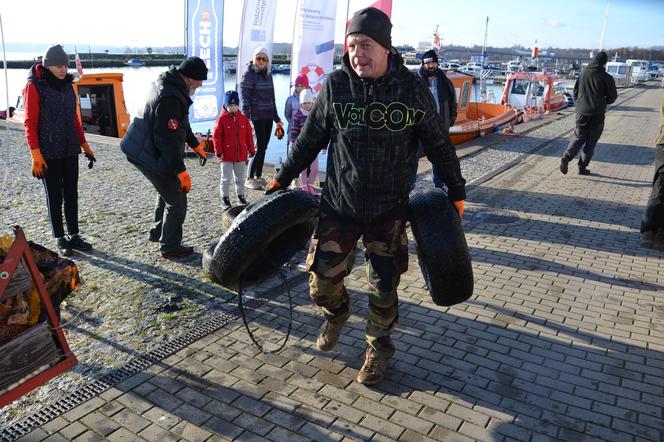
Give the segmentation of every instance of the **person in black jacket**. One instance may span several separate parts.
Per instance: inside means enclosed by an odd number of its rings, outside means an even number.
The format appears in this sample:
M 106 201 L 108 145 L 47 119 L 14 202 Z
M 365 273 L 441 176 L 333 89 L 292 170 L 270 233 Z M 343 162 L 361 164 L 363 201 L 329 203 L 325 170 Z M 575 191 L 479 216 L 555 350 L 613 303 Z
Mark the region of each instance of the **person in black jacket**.
M 618 98 L 614 78 L 606 72 L 605 68 L 608 58 L 606 52 L 600 51 L 593 60 L 581 73 L 574 86 L 574 97 L 576 104 L 576 122 L 575 139 L 571 141 L 561 159 L 560 170 L 563 174 L 567 174 L 569 162 L 582 150 L 578 163 L 578 174 L 583 175 L 590 175 L 590 170 L 587 168 L 592 158 L 595 147 L 603 131 L 606 109 L 608 104 L 612 104 Z
M 191 97 L 207 78 L 207 68 L 204 61 L 197 57 L 188 57 L 177 69 L 173 66 L 167 71 L 161 74 L 151 87 L 143 113 L 134 119 L 121 143 L 121 147 L 128 159 L 151 183 L 158 192 L 154 214 L 154 224 L 149 233 L 149 241 L 160 242 L 160 250 L 163 257 L 169 259 L 192 255 L 193 247 L 182 245 L 182 228 L 187 212 L 187 194 L 191 188 L 191 180 L 184 163 L 184 147 L 185 141 L 204 161 L 207 157 L 202 144 L 193 133 L 189 125 L 188 114 L 189 107 L 192 103 Z
M 343 325 L 350 315 L 351 303 L 343 282 L 353 266 L 358 238 L 364 239 L 369 285 L 369 309 L 367 321 L 365 362 L 358 374 L 357 381 L 369 385 L 381 382 L 394 351 L 390 336 L 398 318 L 397 289 L 401 275 L 407 268 L 408 252 L 405 228 L 409 198 L 409 184 L 420 143 L 436 171 L 447 185 L 449 197 L 461 217 L 465 195 L 465 184 L 454 148 L 445 135 L 432 95 L 422 80 L 404 66 L 403 60 L 391 44 L 391 24 L 388 17 L 378 9 L 369 7 L 356 12 L 347 31 L 348 52 L 344 55 L 342 68 L 331 73 L 326 81 L 314 107 L 279 173 L 267 186 L 266 193 L 286 188 L 293 179 L 313 161 L 317 154 L 331 142 L 333 147 L 328 150 L 326 182 L 322 192 L 319 221 L 307 258 L 307 267 L 310 272 L 310 294 L 315 303 L 322 308 L 326 321 L 316 345 L 320 351 L 331 351 L 337 344 Z
M 422 65 L 417 74 L 424 80 L 431 91 L 436 105 L 436 109 L 443 125 L 443 130 L 446 136 L 449 136 L 449 129 L 454 125 L 457 115 L 457 104 L 456 95 L 453 83 L 448 78 L 443 70 L 438 68 L 438 57 L 436 52 L 432 49 L 423 53 Z M 433 182 L 435 187 L 442 188 L 443 182 L 434 170 L 433 173 Z M 417 164 L 416 162 L 411 183 L 411 187 L 415 184 L 417 172 Z M 421 148 L 418 155 L 421 156 Z

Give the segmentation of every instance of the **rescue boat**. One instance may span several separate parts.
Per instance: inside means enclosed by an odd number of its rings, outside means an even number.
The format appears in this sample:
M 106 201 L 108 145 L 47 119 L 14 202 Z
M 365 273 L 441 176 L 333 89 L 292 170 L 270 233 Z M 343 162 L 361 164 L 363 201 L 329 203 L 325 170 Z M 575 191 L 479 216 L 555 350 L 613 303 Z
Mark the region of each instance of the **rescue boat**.
M 508 105 L 482 102 L 470 101 L 472 89 L 475 79 L 473 75 L 456 71 L 447 71 L 446 75 L 454 84 L 457 100 L 457 118 L 454 125 L 450 129 L 450 137 L 453 144 L 457 145 L 470 140 L 493 132 L 502 126 L 516 124 L 520 111 Z
M 510 106 L 519 110 L 525 111 L 531 114 L 540 114 L 548 112 L 555 112 L 567 106 L 567 100 L 564 94 L 563 78 L 559 75 L 545 72 L 519 72 L 508 75 L 504 89 L 501 104 Z
M 77 97 L 77 112 L 82 123 L 83 128 L 86 133 L 120 138 L 124 137 L 130 123 L 130 117 L 125 104 L 123 88 L 123 73 L 118 73 L 101 72 L 82 75 L 73 81 L 73 87 Z M 19 96 L 18 104 L 11 121 L 23 123 L 25 118 L 24 114 L 23 97 Z

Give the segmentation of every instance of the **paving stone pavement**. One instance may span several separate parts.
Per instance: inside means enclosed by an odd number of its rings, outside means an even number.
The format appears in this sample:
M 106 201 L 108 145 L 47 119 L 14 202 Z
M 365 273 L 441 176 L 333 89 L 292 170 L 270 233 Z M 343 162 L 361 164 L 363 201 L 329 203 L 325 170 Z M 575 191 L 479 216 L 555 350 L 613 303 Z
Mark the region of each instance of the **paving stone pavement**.
M 399 326 L 393 336 L 398 349 L 385 382 L 370 389 L 353 381 L 362 362 L 367 285 L 361 258 L 347 280 L 354 310 L 335 352 L 324 354 L 315 350 L 315 339 L 323 319 L 309 301 L 306 281 L 292 287 L 295 305 L 293 329 L 287 348 L 277 354 L 257 353 L 240 321 L 236 320 L 31 432 L 23 440 L 163 440 L 168 441 L 265 440 L 542 441 L 661 441 L 664 437 L 664 304 L 657 298 L 664 285 L 662 253 L 639 248 L 638 226 L 652 181 L 653 141 L 658 125 L 662 89 L 652 88 L 634 96 L 607 114 L 605 131 L 590 167 L 593 176 L 577 176 L 573 162 L 566 177 L 558 171 L 559 158 L 568 140 L 556 141 L 499 175 L 474 187 L 468 198 L 464 225 L 473 261 L 475 293 L 469 301 L 449 308 L 435 306 L 427 293 L 411 240 L 409 270 L 402 278 Z M 248 313 L 252 329 L 269 349 L 284 335 L 288 314 L 286 293 L 281 293 Z M 143 216 L 128 202 L 125 207 L 130 216 Z

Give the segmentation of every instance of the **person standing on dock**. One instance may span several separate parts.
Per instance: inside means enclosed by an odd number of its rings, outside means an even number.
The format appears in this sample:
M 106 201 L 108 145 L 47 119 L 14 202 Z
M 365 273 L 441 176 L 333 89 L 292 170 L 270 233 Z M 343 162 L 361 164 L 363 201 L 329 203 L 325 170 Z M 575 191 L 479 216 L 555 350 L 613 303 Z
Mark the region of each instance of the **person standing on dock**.
M 661 124 L 659 133 L 655 141 L 656 146 L 655 157 L 655 170 L 652 190 L 644 212 L 641 224 L 641 246 L 657 250 L 664 251 L 664 95 L 661 104 Z
M 154 212 L 154 224 L 149 233 L 149 241 L 160 243 L 160 250 L 163 258 L 170 259 L 189 256 L 193 253 L 193 247 L 181 244 L 183 232 L 182 228 L 187 212 L 187 194 L 191 188 L 191 179 L 184 163 L 184 151 L 185 141 L 205 163 L 207 157 L 203 148 L 204 143 L 198 140 L 190 128 L 188 116 L 189 108 L 192 103 L 191 97 L 207 78 L 208 69 L 204 61 L 198 57 L 188 57 L 177 68 L 173 66 L 167 71 L 162 73 L 152 85 L 142 114 L 134 119 L 120 145 L 127 158 L 151 183 L 158 193 Z
M 581 151 L 581 155 L 578 162 L 578 174 L 583 175 L 591 175 L 588 167 L 593 155 L 595 148 L 604 128 L 605 115 L 608 104 L 612 104 L 618 98 L 614 78 L 606 72 L 605 67 L 609 58 L 606 52 L 600 51 L 593 60 L 581 73 L 574 86 L 574 97 L 576 104 L 576 123 L 575 138 L 569 144 L 560 161 L 560 172 L 567 175 L 569 162 Z
M 449 138 L 449 131 L 456 121 L 457 113 L 457 104 L 456 95 L 453 83 L 448 78 L 443 70 L 439 68 L 438 61 L 438 55 L 434 49 L 426 51 L 423 55 L 421 67 L 417 74 L 425 81 L 433 96 L 436 104 L 436 109 L 440 118 L 445 136 Z M 443 188 L 443 182 L 434 169 L 432 173 L 434 186 L 438 188 Z M 411 183 L 414 188 L 417 175 L 417 171 L 418 161 L 415 166 Z M 418 157 L 422 155 L 422 149 L 420 145 Z
M 280 140 L 284 134 L 283 125 L 277 111 L 275 100 L 275 93 L 268 51 L 262 47 L 257 47 L 254 53 L 254 58 L 249 64 L 241 80 L 240 88 L 242 107 L 242 112 L 251 120 L 256 137 L 256 154 L 251 162 L 246 185 L 251 189 L 263 189 L 266 183 L 262 176 L 264 162 L 269 140 L 271 135 L 273 122 L 277 125 L 275 135 Z
M 89 161 L 88 167 L 92 168 L 96 159 L 86 140 L 82 125 L 77 113 L 77 98 L 72 86 L 73 76 L 67 72 L 69 61 L 68 55 L 60 44 L 48 47 L 41 62 L 31 67 L 28 81 L 23 92 L 25 107 L 25 134 L 32 158 L 32 175 L 42 180 L 46 192 L 48 212 L 57 248 L 62 255 L 70 256 L 74 250 L 90 251 L 93 247 L 79 235 L 78 212 L 78 197 L 79 155 L 83 152 Z M 69 238 L 65 237 L 63 222 L 63 206 Z
M 408 250 L 405 230 L 409 201 L 409 185 L 420 141 L 426 155 L 447 185 L 449 198 L 461 217 L 465 198 L 465 183 L 454 147 L 444 135 L 433 97 L 424 82 L 406 68 L 401 57 L 391 44 L 391 24 L 388 16 L 377 8 L 370 7 L 355 12 L 346 33 L 348 51 L 343 58 L 342 67 L 329 75 L 303 128 L 280 171 L 266 188 L 266 194 L 287 188 L 291 181 L 309 166 L 319 152 L 331 142 L 334 147 L 328 150 L 326 181 L 322 191 L 319 219 L 307 257 L 307 269 L 310 273 L 310 296 L 323 311 L 325 323 L 316 343 L 318 350 L 328 352 L 335 348 L 345 323 L 351 315 L 351 300 L 343 282 L 353 266 L 358 238 L 363 239 L 369 288 L 365 359 L 356 379 L 360 384 L 373 385 L 382 381 L 395 350 L 390 334 L 398 320 L 398 288 L 401 274 L 407 270 Z

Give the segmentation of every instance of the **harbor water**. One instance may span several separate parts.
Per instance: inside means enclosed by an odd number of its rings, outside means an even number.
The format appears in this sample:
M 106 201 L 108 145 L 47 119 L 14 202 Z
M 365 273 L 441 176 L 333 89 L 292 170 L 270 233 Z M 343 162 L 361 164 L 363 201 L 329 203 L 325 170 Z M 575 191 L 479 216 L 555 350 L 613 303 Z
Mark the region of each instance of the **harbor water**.
M 124 67 L 122 68 L 97 68 L 84 70 L 86 74 L 98 72 L 121 72 L 124 76 L 123 85 L 126 105 L 131 117 L 135 116 L 137 112 L 144 104 L 149 86 L 166 67 Z M 10 106 L 15 106 L 18 98 L 26 82 L 28 71 L 23 69 L 8 69 L 6 76 L 8 86 L 7 90 L 3 81 L 0 86 L 0 108 L 5 109 L 8 102 Z M 275 97 L 278 113 L 286 125 L 284 114 L 285 103 L 291 92 L 290 83 L 290 75 L 278 73 L 273 75 L 275 90 Z M 266 162 L 276 165 L 287 156 L 286 136 L 283 140 L 278 140 L 272 135 L 266 155 Z M 236 89 L 236 74 L 226 74 L 224 80 L 225 90 Z M 194 126 L 194 130 L 203 133 L 213 129 L 214 121 L 199 123 Z M 499 100 L 502 94 L 502 86 L 489 84 L 486 88 Z M 473 101 L 479 92 L 479 84 L 473 90 Z M 323 165 L 326 160 L 325 155 L 321 154 L 320 160 Z M 417 66 L 409 66 L 412 70 Z

